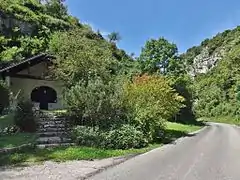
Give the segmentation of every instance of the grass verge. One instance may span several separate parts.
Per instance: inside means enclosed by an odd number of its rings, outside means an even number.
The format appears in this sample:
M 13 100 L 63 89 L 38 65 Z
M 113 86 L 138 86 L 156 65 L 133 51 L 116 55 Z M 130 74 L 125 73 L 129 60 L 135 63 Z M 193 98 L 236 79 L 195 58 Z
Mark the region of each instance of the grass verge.
M 166 128 L 163 140 L 162 139 L 162 143 L 166 144 L 170 143 L 175 140 L 181 137 L 188 136 L 193 136 L 188 134 L 195 131 L 196 131 L 202 128 L 204 126 L 200 123 L 198 123 L 202 125 L 191 125 L 175 123 L 171 122 L 167 122 Z
M 187 133 L 190 133 L 198 130 L 202 128 L 202 126 L 192 125 L 182 124 L 170 122 L 167 122 L 167 126 L 166 129 L 169 130 L 175 130 Z
M 27 133 L 16 133 L 18 134 L 8 135 L 4 135 L 0 136 L 0 149 L 5 148 L 10 148 L 17 147 L 22 145 L 31 143 L 35 142 L 36 136 L 35 134 Z
M 0 158 L 0 165 L 24 164 L 34 163 L 39 162 L 43 162 L 47 160 L 49 160 L 57 162 L 62 162 L 72 160 L 84 160 L 101 159 L 113 157 L 123 156 L 133 154 L 137 154 L 144 153 L 160 146 L 159 144 L 155 144 L 143 149 L 118 150 L 108 150 L 95 148 L 85 147 L 63 147 L 44 149 L 35 149 L 23 152 L 15 153 L 14 154 L 2 155 Z
M 220 117 L 213 117 L 209 118 L 205 117 L 200 118 L 199 121 L 211 122 L 222 123 L 237 125 L 240 125 L 240 119 L 239 119 L 235 117 L 227 116 L 224 116 Z
M 58 162 L 62 162 L 70 160 L 83 160 L 98 159 L 102 159 L 112 157 L 122 156 L 134 154 L 139 154 L 147 152 L 151 150 L 160 147 L 164 143 L 168 143 L 180 137 L 185 136 L 189 133 L 197 130 L 201 128 L 201 126 L 186 125 L 168 122 L 167 124 L 165 136 L 163 143 L 153 144 L 145 148 L 140 149 L 118 150 L 109 150 L 96 148 L 82 147 L 63 147 L 44 149 L 34 149 L 22 152 L 12 154 L 2 155 L 0 158 L 0 165 L 6 165 L 30 163 L 42 162 L 48 160 Z
M 11 148 L 21 146 L 21 145 L 30 143 L 34 142 L 36 138 L 35 134 L 27 133 L 16 133 L 18 134 L 8 135 L 0 135 L 0 149 L 5 148 Z M 13 125 L 14 124 L 13 115 L 11 114 L 3 116 L 0 117 L 0 130 Z
M 13 121 L 13 116 L 11 113 L 10 115 L 0 116 L 0 130 L 5 128 L 6 127 L 10 126 L 14 124 Z

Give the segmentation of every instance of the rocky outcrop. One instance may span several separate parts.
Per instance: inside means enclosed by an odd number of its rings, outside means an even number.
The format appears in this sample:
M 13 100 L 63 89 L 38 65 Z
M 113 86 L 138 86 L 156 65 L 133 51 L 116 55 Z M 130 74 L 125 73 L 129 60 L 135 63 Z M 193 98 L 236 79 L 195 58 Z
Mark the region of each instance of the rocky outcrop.
M 200 54 L 195 57 L 192 64 L 189 69 L 190 69 L 189 74 L 194 77 L 195 76 L 198 74 L 204 74 L 211 70 L 214 66 L 215 67 L 218 62 L 223 58 L 225 54 L 225 50 L 223 49 L 221 49 L 215 52 L 211 55 L 210 55 L 208 47 L 204 47 Z
M 32 23 L 28 22 L 19 20 L 12 16 L 5 13 L 1 11 L 0 12 L 0 31 L 2 35 L 8 36 L 12 29 L 16 27 L 18 27 L 19 28 L 21 33 L 26 35 L 30 35 L 35 31 L 36 27 L 37 26 Z

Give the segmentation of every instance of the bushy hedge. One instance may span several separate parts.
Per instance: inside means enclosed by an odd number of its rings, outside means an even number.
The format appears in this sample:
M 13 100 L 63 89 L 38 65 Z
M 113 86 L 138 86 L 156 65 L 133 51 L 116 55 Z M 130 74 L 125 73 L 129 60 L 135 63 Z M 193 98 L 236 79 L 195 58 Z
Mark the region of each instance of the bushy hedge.
M 9 92 L 10 94 L 8 87 L 6 85 L 3 81 L 0 81 L 0 114 L 2 114 L 3 110 L 9 106 Z
M 75 142 L 79 145 L 94 147 L 100 147 L 103 139 L 100 132 L 98 128 L 89 127 L 85 126 L 78 126 L 74 128 L 72 132 L 72 137 Z
M 163 137 L 159 134 L 165 129 L 165 122 L 179 111 L 183 104 L 184 99 L 180 96 L 169 86 L 167 81 L 163 77 L 157 76 L 151 76 L 145 75 L 141 77 L 137 77 L 131 82 L 126 81 L 122 84 L 118 81 L 117 86 L 112 82 L 105 83 L 99 79 L 95 81 L 91 80 L 86 83 L 77 84 L 67 91 L 65 97 L 70 114 L 74 115 L 76 120 L 75 125 L 81 125 L 74 129 L 74 138 L 79 145 L 92 146 L 117 149 L 139 148 L 146 146 L 150 142 L 156 141 Z
M 100 79 L 95 79 L 97 80 L 81 81 L 74 86 L 67 90 L 65 94 L 65 100 L 69 113 L 75 121 L 76 125 L 98 126 L 102 129 L 108 129 L 117 124 L 122 124 L 125 118 L 126 119 L 124 110 L 121 98 L 121 86 L 117 84 L 117 83 L 113 81 L 107 82 L 107 83 Z
M 8 126 L 2 129 L 0 129 L 0 136 L 3 135 L 10 135 L 18 133 L 20 130 L 16 125 L 11 125 L 13 126 Z
M 142 132 L 138 130 L 134 127 L 130 125 L 124 125 L 120 127 L 109 131 L 102 131 L 98 128 L 94 127 L 80 126 L 78 126 L 73 130 L 72 135 L 73 138 L 78 145 L 84 146 L 97 147 L 111 149 L 125 149 L 136 148 L 140 148 L 144 147 L 148 145 L 148 143 Z
M 33 109 L 33 104 L 29 101 L 24 100 L 20 100 L 17 105 L 16 109 L 14 113 L 14 118 L 15 124 L 19 127 L 21 131 L 26 132 L 36 132 L 37 126 L 37 124 L 35 120 Z
M 105 147 L 107 148 L 118 149 L 122 149 L 139 148 L 146 147 L 148 144 L 148 142 L 143 132 L 138 130 L 133 126 L 129 125 L 124 125 L 107 133 L 106 134 L 105 141 L 106 139 Z

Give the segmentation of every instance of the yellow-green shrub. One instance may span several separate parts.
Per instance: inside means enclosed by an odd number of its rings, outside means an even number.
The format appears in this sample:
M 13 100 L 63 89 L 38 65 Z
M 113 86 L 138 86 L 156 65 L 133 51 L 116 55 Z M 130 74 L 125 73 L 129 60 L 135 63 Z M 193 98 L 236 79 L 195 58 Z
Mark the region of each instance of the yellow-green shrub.
M 155 139 L 158 135 L 160 130 L 164 129 L 164 122 L 170 118 L 174 115 L 179 112 L 180 108 L 184 106 L 183 105 L 184 98 L 178 95 L 169 85 L 167 81 L 163 77 L 159 76 L 154 76 L 143 75 L 143 76 L 134 78 L 133 82 L 125 84 L 124 89 L 124 97 L 125 103 L 129 112 L 129 118 L 135 125 L 140 127 L 145 134 L 149 139 L 150 141 Z

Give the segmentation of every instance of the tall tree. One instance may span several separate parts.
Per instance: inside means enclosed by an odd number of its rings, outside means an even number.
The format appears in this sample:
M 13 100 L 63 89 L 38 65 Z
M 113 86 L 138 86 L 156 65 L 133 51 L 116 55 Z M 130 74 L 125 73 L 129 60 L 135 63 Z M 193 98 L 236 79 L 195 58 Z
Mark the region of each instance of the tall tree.
M 117 32 L 113 32 L 111 33 L 107 36 L 109 41 L 113 43 L 115 43 L 121 40 L 121 37 L 119 33 Z
M 45 6 L 46 6 L 47 11 L 49 14 L 61 19 L 68 15 L 67 11 L 67 7 L 64 4 L 65 0 L 46 0 Z
M 57 77 L 64 81 L 67 85 L 71 85 L 76 82 L 83 80 L 87 82 L 91 79 L 93 79 L 97 77 L 101 77 L 103 79 L 109 79 L 111 75 L 111 70 L 117 66 L 117 60 L 112 56 L 112 52 L 108 42 L 102 39 L 87 38 L 89 35 L 89 31 L 85 32 L 81 29 L 74 29 L 67 32 L 58 32 L 54 34 L 50 42 L 50 50 L 56 57 L 55 66 L 56 64 L 55 70 Z
M 177 67 L 178 63 L 176 63 L 179 59 L 177 55 L 178 51 L 177 46 L 174 44 L 169 42 L 165 39 L 164 38 L 161 38 L 157 39 L 150 39 L 150 40 L 146 42 L 145 46 L 142 50 L 139 60 L 141 65 L 141 68 L 143 72 L 152 73 L 158 72 L 158 71 L 162 74 L 166 74 L 168 71 L 173 70 Z

